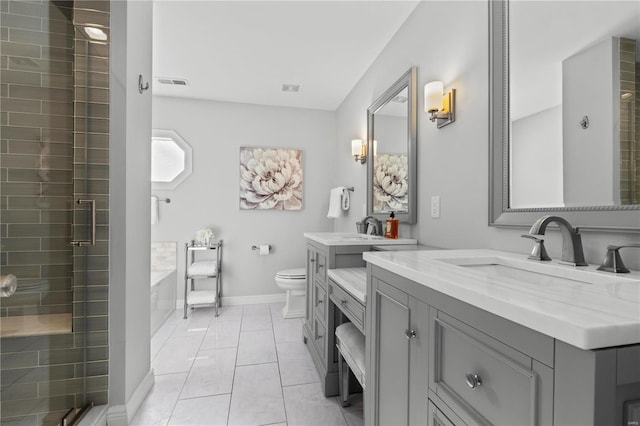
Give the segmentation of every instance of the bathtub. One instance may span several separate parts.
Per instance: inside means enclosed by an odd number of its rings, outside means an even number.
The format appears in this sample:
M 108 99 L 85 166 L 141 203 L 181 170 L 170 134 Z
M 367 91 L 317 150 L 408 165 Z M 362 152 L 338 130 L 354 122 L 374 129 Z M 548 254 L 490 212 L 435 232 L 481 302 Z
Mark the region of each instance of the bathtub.
M 151 271 L 151 278 L 150 282 L 151 286 L 151 299 L 150 312 L 151 336 L 153 336 L 166 320 L 176 310 L 176 297 L 177 275 L 176 269 L 171 270 Z

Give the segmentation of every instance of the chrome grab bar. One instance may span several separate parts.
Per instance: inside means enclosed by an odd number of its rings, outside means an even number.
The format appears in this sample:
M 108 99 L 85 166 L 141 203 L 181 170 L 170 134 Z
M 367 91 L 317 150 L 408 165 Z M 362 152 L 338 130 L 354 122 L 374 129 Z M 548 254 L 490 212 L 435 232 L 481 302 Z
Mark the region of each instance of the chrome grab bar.
M 78 199 L 76 204 L 90 204 L 91 209 L 90 240 L 74 240 L 70 242 L 70 245 L 79 247 L 82 246 L 86 246 L 90 245 L 95 246 L 96 242 L 96 204 L 95 200 L 89 199 Z

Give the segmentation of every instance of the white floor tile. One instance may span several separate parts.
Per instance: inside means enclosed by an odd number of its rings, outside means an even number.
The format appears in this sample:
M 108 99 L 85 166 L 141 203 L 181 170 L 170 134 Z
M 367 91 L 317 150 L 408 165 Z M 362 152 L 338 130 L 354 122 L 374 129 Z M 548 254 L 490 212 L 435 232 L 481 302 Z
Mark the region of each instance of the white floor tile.
M 228 349 L 200 350 L 196 357 L 185 384 L 180 395 L 180 399 L 194 398 L 199 397 L 231 393 L 235 368 L 236 348 Z
M 242 316 L 244 309 L 242 305 L 238 305 L 234 306 L 223 306 L 219 308 L 219 315 L 216 319 L 234 319 L 239 320 Z
M 240 335 L 236 365 L 247 365 L 263 363 L 277 362 L 275 344 L 272 330 L 262 330 L 260 331 L 253 331 L 241 332 Z
M 169 338 L 158 354 L 152 362 L 152 366 L 156 375 L 184 372 L 188 372 L 199 349 L 202 341 L 204 337 L 204 333 L 181 337 L 175 337 Z
M 244 312 L 242 319 L 242 324 L 241 331 L 249 331 L 268 330 L 272 330 L 272 324 L 271 315 L 268 313 L 255 314 L 253 313 L 249 314 Z
M 286 420 L 281 387 L 279 381 L 278 367 L 276 363 L 264 364 L 237 367 L 231 401 L 228 425 L 261 425 L 282 422 Z
M 274 316 L 273 321 L 273 330 L 276 343 L 287 342 L 302 342 L 303 337 L 302 332 L 302 319 L 297 318 L 293 319 L 281 319 L 283 318 L 276 319 Z
M 289 426 L 294 426 L 301 425 L 308 426 L 323 425 L 344 426 L 346 423 L 336 397 L 325 398 L 321 391 L 320 383 L 310 384 L 284 387 L 283 391 L 287 416 L 287 422 Z
M 234 320 L 224 320 L 220 319 L 211 322 L 200 349 L 205 350 L 223 348 L 237 348 L 239 339 L 241 323 L 240 319 Z
M 176 326 L 177 322 L 175 315 L 171 315 L 165 322 L 156 332 L 151 339 L 150 359 L 154 359 L 162 347 L 166 342 L 173 332 Z
M 304 384 L 316 382 L 320 380 L 311 356 L 305 344 L 300 341 L 296 342 L 276 343 L 282 386 L 286 386 Z
M 174 330 L 171 337 L 175 337 L 186 336 L 192 334 L 205 333 L 207 330 L 212 320 L 213 314 L 205 315 L 196 315 L 195 312 L 192 316 L 187 319 L 182 319 L 178 321 Z
M 279 303 L 274 303 L 270 304 L 270 309 L 272 317 L 282 319 L 282 309 L 283 309 L 285 305 L 284 301 Z
M 191 312 L 188 320 L 182 319 L 182 309 L 165 322 L 152 339 L 153 366 L 156 375 L 154 387 L 133 420 L 131 425 L 195 425 L 230 424 L 284 426 L 303 425 L 338 425 L 363 426 L 362 395 L 350 395 L 351 406 L 343 409 L 336 397 L 326 398 L 322 395 L 316 371 L 307 348 L 302 342 L 302 319 L 283 319 L 280 312 L 284 303 L 221 307 L 219 317 L 213 317 L 213 308 L 200 308 Z
M 271 312 L 269 304 L 254 304 L 250 305 L 244 305 L 243 307 L 243 311 L 244 315 L 256 315 L 261 314 L 270 315 Z
M 130 425 L 166 425 L 171 415 L 178 398 L 181 389 L 187 377 L 187 373 L 180 373 L 178 374 L 172 374 L 156 376 L 154 385 L 139 409 L 132 421 Z
M 338 403 L 342 411 L 348 426 L 364 426 L 363 409 L 364 408 L 363 401 L 363 393 L 349 395 L 349 401 L 351 405 L 347 407 L 342 407 L 338 398 Z
M 190 425 L 225 426 L 227 422 L 231 394 L 224 395 L 212 396 L 178 401 L 172 416 L 168 424 L 171 425 Z

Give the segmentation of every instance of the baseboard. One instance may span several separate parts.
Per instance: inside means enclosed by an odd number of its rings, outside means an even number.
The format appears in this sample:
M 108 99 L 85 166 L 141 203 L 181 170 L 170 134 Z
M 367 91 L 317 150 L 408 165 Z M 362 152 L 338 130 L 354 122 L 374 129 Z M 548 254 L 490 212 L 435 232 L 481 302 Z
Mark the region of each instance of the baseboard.
M 118 425 L 128 425 L 135 415 L 149 392 L 153 386 L 154 382 L 154 373 L 152 369 L 150 369 L 133 393 L 126 404 L 118 405 L 109 407 L 108 410 L 106 419 L 109 426 Z
M 286 301 L 286 293 L 279 293 L 277 294 L 258 295 L 250 296 L 237 296 L 225 297 L 223 296 L 221 301 L 222 306 L 251 305 L 255 304 L 282 303 Z M 184 300 L 176 300 L 176 309 L 184 309 Z
M 95 406 L 83 417 L 79 423 L 79 426 L 107 426 L 107 417 L 108 405 L 98 405 L 100 406 Z
M 286 301 L 286 293 L 279 293 L 277 294 L 246 296 L 222 297 L 222 306 L 248 305 L 255 304 L 281 303 Z

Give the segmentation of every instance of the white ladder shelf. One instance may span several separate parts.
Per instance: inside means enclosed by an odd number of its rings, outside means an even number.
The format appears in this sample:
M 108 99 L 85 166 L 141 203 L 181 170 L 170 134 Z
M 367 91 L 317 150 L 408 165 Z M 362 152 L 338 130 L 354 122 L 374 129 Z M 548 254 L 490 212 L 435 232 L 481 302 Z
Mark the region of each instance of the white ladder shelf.
M 189 308 L 193 309 L 200 306 L 215 306 L 215 315 L 217 318 L 222 294 L 222 254 L 223 240 L 205 245 L 198 245 L 193 242 L 185 243 L 185 275 L 184 298 L 184 319 L 187 318 Z M 196 290 L 196 281 L 204 279 L 215 279 L 215 290 Z M 196 252 L 209 252 L 215 250 L 215 259 L 196 259 Z

